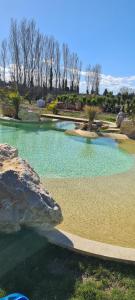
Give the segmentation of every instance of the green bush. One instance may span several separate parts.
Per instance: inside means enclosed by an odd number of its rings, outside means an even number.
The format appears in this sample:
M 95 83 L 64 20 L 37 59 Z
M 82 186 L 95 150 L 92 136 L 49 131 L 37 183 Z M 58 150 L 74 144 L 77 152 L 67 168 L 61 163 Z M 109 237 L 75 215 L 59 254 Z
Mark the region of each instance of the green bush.
M 14 106 L 12 104 L 8 103 L 2 103 L 1 110 L 2 108 L 2 115 L 7 117 L 14 118 L 15 118 L 16 113 L 15 110 Z
M 0 92 L 0 97 L 2 101 L 2 112 L 4 116 L 12 117 L 18 119 L 18 115 L 20 104 L 21 98 L 18 92 L 19 91 L 14 91 L 6 89 L 1 89 Z
M 20 106 L 21 98 L 18 92 L 19 91 L 13 91 L 15 92 L 10 92 L 9 94 L 9 98 L 13 104 L 15 111 L 15 118 L 18 119 L 19 108 Z
M 92 128 L 92 123 L 93 123 L 97 113 L 101 112 L 100 111 L 99 107 L 94 106 L 90 106 L 86 105 L 84 108 L 84 110 L 88 118 L 89 122 L 89 130 L 93 129 Z
M 47 110 L 50 111 L 54 112 L 53 113 L 53 114 L 57 114 L 58 113 L 57 106 L 58 100 L 57 99 L 53 101 L 47 106 Z

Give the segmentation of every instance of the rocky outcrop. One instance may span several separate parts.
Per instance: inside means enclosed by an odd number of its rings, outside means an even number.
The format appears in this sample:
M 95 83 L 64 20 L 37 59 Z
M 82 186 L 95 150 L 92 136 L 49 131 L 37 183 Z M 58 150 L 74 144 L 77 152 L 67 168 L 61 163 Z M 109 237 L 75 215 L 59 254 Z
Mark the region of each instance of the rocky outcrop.
M 129 137 L 135 139 L 135 122 L 131 121 L 133 120 L 128 120 L 126 119 L 121 123 L 120 132 L 120 133 L 125 134 Z
M 122 111 L 120 111 L 117 116 L 116 120 L 116 124 L 118 128 L 120 128 L 122 123 L 125 118 L 125 113 Z
M 62 221 L 62 215 L 61 210 L 59 206 L 53 199 L 47 191 L 43 188 L 39 177 L 26 161 L 18 157 L 18 153 L 17 149 L 6 144 L 0 144 L 0 231 L 9 233 L 20 230 L 22 226 L 26 226 L 34 228 L 47 230 L 50 229 Z
M 74 129 L 76 130 L 69 130 L 65 131 L 65 134 L 70 135 L 80 136 L 88 138 L 98 138 L 99 137 L 98 133 L 97 133 L 93 131 L 87 131 L 79 129 Z

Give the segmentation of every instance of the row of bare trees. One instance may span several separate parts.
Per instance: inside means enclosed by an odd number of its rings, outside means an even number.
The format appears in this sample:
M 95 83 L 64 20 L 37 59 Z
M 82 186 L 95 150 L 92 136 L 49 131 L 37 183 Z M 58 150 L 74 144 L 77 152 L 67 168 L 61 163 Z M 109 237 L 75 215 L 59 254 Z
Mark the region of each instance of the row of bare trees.
M 90 63 L 86 69 L 85 75 L 86 87 L 86 93 L 88 94 L 90 93 L 98 95 L 99 94 L 99 90 L 101 78 L 101 65 L 99 64 L 95 64 L 97 65 L 91 66 Z
M 81 76 L 82 64 L 77 54 L 71 52 L 67 44 L 64 43 L 61 47 L 58 41 L 54 37 L 41 34 L 34 20 L 27 21 L 29 20 L 24 19 L 18 23 L 17 21 L 12 19 L 11 21 L 9 38 L 2 40 L 0 50 L 0 78 L 3 82 L 10 81 L 22 86 L 30 88 L 37 87 L 45 88 L 46 91 L 50 90 L 67 91 L 75 92 L 79 93 L 79 88 Z M 86 92 L 99 94 L 99 88 L 101 76 L 101 66 L 97 63 L 94 67 L 88 66 L 85 72 Z
M 51 90 L 56 89 L 61 89 L 66 91 L 70 90 L 72 91 L 79 92 L 79 88 L 82 64 L 77 54 L 75 53 L 71 53 L 67 44 L 62 44 L 62 50 L 59 43 L 53 36 L 49 36 L 41 34 L 34 20 L 28 21 L 24 19 L 18 24 L 16 20 L 11 20 L 10 32 L 8 40 L 4 39 L 1 43 L 0 56 L 1 76 L 1 80 L 6 81 L 6 68 L 8 68 L 8 80 L 10 80 L 18 85 L 23 85 L 29 87 L 37 86 L 44 87 Z

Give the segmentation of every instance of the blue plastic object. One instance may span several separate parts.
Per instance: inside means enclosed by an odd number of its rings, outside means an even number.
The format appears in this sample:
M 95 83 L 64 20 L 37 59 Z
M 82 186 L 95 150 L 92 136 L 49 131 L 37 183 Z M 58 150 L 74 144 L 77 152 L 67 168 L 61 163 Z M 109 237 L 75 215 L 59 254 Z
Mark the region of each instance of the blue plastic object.
M 25 296 L 24 295 L 17 293 L 13 293 L 15 294 L 11 294 L 7 296 L 0 298 L 0 300 L 30 300 Z

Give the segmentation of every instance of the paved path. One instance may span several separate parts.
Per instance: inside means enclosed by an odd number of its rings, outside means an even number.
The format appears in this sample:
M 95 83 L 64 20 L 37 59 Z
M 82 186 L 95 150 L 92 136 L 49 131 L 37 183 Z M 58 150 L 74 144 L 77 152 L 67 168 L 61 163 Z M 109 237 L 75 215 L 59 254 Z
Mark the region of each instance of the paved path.
M 82 254 L 94 256 L 104 259 L 113 260 L 126 263 L 135 264 L 135 249 L 122 247 L 99 242 L 86 239 L 70 233 L 60 230 L 55 230 L 42 234 L 47 237 L 50 242 L 68 249 L 74 251 L 78 252 Z
M 53 119 L 57 119 L 66 121 L 81 122 L 88 122 L 88 120 L 84 118 L 79 118 L 67 116 L 60 115 L 50 114 L 41 114 L 41 117 L 49 118 Z
M 88 119 L 84 118 L 80 118 L 67 116 L 60 115 L 50 114 L 41 114 L 41 118 L 42 117 L 53 119 L 57 119 L 67 121 L 80 122 L 84 122 L 84 123 L 88 122 Z M 103 121 L 103 123 L 107 124 L 113 127 L 116 127 L 115 123 L 106 121 Z M 102 122 L 99 120 L 95 120 L 95 122 Z

